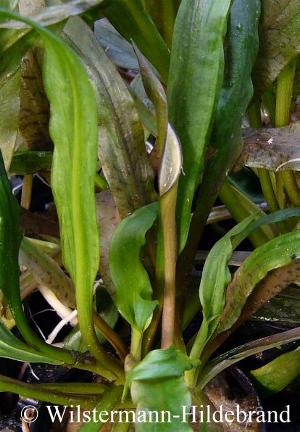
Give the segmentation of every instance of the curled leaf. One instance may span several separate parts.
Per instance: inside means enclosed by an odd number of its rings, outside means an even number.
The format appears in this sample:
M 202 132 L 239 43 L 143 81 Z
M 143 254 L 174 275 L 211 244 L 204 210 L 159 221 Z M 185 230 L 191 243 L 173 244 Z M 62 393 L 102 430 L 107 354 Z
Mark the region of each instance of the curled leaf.
M 152 203 L 137 210 L 121 222 L 114 233 L 111 244 L 109 256 L 109 261 L 111 277 L 116 289 L 116 304 L 120 312 L 123 316 L 132 326 L 140 331 L 144 331 L 158 302 L 152 300 L 152 289 L 148 274 L 140 259 L 141 248 L 145 245 L 147 232 L 152 226 L 158 214 L 158 203 Z
M 159 187 L 160 195 L 163 195 L 169 191 L 174 185 L 177 182 L 181 172 L 182 164 L 182 157 L 180 144 L 178 139 L 171 125 L 168 125 L 166 141 L 162 158 L 159 176 Z

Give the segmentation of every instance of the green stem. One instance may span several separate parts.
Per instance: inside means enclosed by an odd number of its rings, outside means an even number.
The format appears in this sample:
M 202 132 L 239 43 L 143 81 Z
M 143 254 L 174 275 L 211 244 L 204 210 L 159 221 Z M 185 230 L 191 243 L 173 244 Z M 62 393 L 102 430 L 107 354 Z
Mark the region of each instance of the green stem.
M 272 184 L 268 171 L 262 168 L 258 168 L 260 169 L 257 169 L 257 174 L 259 178 L 264 196 L 268 204 L 268 207 L 271 212 L 273 212 L 279 209 L 275 194 L 273 189 Z
M 276 99 L 275 127 L 284 127 L 290 123 L 290 115 L 294 81 L 296 68 L 296 59 L 294 59 L 285 67 L 277 78 Z M 283 185 L 292 204 L 296 206 L 300 206 L 300 196 L 294 175 L 292 171 L 283 171 L 278 173 L 278 177 L 281 177 Z
M 270 176 L 270 174 L 267 170 L 263 169 L 257 169 L 257 174 L 262 188 L 263 194 L 268 204 L 268 207 L 272 213 L 273 212 L 279 209 L 278 203 L 273 188 Z M 248 110 L 248 116 L 249 122 L 251 127 L 256 128 L 262 128 L 261 112 L 261 108 L 260 103 L 256 101 L 257 102 L 252 102 Z M 282 231 L 286 233 L 286 230 Z
M 124 423 L 115 423 L 113 426 L 112 432 L 128 432 L 129 429 L 131 425 L 130 423 L 126 423 L 122 422 Z
M 96 412 L 103 412 L 105 411 L 109 413 L 112 412 L 120 401 L 122 396 L 123 388 L 122 386 L 112 386 L 104 393 L 100 403 L 96 407 Z M 102 429 L 102 426 L 108 422 L 98 422 L 96 423 L 87 423 L 79 430 L 82 432 L 97 432 Z
M 224 184 L 220 192 L 219 197 L 229 210 L 233 217 L 236 221 L 240 222 L 251 214 L 256 213 L 260 211 L 259 207 L 257 206 L 249 199 L 239 190 L 229 183 L 228 179 Z M 248 236 L 252 243 L 256 247 L 261 246 L 274 237 L 273 229 L 269 226 L 259 227 L 254 233 Z M 264 214 L 261 210 L 262 215 Z
M 124 360 L 128 352 L 127 348 L 122 340 L 119 336 L 106 322 L 103 318 L 94 311 L 93 314 L 94 321 L 95 325 L 108 342 L 114 347 L 117 353 L 122 361 Z
M 49 392 L 49 388 L 44 388 L 42 384 L 30 384 L 14 379 L 1 375 L 0 376 L 0 392 L 10 392 L 18 394 L 25 398 L 31 398 L 50 403 L 67 406 L 74 405 L 80 405 L 87 409 L 92 409 L 95 405 L 95 398 L 81 397 L 76 395 L 72 395 L 52 389 Z
M 21 207 L 28 209 L 30 208 L 32 192 L 33 179 L 33 175 L 32 174 L 28 174 L 23 177 L 23 183 L 21 199 Z
M 95 179 L 95 184 L 96 186 L 100 191 L 107 190 L 109 187 L 107 180 L 102 176 L 98 174 L 96 174 Z
M 137 361 L 137 362 L 141 360 L 142 347 L 142 343 L 143 333 L 141 332 L 137 329 L 133 327 L 131 329 L 131 346 L 130 353 L 133 359 L 133 360 Z
M 52 383 L 34 384 L 36 388 L 40 388 L 45 390 L 68 394 L 85 395 L 96 395 L 103 394 L 107 390 L 107 386 L 103 384 L 97 383 L 86 383 L 82 382 L 70 383 Z
M 176 272 L 177 250 L 176 217 L 175 219 L 178 182 L 171 189 L 162 196 L 160 200 L 161 206 L 161 218 L 163 230 L 164 246 L 164 280 L 165 284 L 164 289 L 164 298 L 162 318 L 162 340 L 161 344 L 162 348 L 167 348 L 173 344 L 175 340 L 176 312 L 175 310 L 176 300 Z
M 294 59 L 284 68 L 280 74 L 277 79 L 276 98 L 276 103 L 275 126 L 278 127 L 284 127 L 290 123 L 290 111 L 293 92 L 293 86 L 295 74 L 296 66 L 296 60 Z

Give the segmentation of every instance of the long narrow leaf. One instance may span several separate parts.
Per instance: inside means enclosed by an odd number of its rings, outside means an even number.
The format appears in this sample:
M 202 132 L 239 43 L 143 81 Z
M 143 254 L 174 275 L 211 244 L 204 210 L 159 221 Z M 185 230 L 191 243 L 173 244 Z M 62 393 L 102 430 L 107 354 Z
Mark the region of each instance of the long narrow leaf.
M 96 171 L 97 155 L 97 126 L 98 120 L 96 98 L 93 89 L 83 65 L 80 60 L 70 47 L 54 34 L 30 20 L 1 9 L 0 18 L 12 18 L 25 23 L 35 29 L 43 39 L 45 46 L 44 71 L 44 84 L 51 108 L 50 134 L 55 146 L 52 169 L 52 186 L 58 213 L 60 224 L 63 256 L 65 265 L 71 275 L 75 285 L 79 325 L 90 352 L 101 361 L 104 368 L 103 373 L 109 378 L 116 378 L 116 373 L 109 371 L 114 368 L 99 344 L 92 323 L 92 308 L 93 286 L 99 263 L 99 244 L 96 214 L 94 187 L 94 179 Z M 61 99 L 61 94 L 66 94 L 69 96 Z M 62 164 L 62 160 L 69 162 Z

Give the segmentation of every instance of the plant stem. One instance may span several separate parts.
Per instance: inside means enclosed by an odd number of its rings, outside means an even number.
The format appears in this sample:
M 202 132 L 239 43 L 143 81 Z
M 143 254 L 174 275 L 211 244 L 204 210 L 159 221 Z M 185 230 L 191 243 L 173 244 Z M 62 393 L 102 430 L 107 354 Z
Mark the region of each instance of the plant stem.
M 164 298 L 162 318 L 162 340 L 161 344 L 162 348 L 167 348 L 174 343 L 175 329 L 175 323 L 176 317 L 175 313 L 176 297 L 176 271 L 177 249 L 176 216 L 176 206 L 178 182 L 176 182 L 172 188 L 162 196 L 160 200 L 161 206 L 161 218 L 163 230 L 164 246 L 164 279 L 165 283 L 164 290 Z
M 284 68 L 280 74 L 277 79 L 276 101 L 275 127 L 283 127 L 289 124 L 290 120 L 290 112 L 293 90 L 293 86 L 295 74 L 296 66 L 296 60 L 294 59 Z
M 131 329 L 131 346 L 130 353 L 133 359 L 137 362 L 141 360 L 142 348 L 142 341 L 143 333 L 141 332 L 137 329 L 133 327 Z
M 26 209 L 28 210 L 30 208 L 32 192 L 33 176 L 32 174 L 28 174 L 23 177 L 23 183 L 21 199 L 21 206 Z
M 289 124 L 290 120 L 290 114 L 292 98 L 295 73 L 296 67 L 296 59 L 294 59 L 285 67 L 277 78 L 276 101 L 275 126 L 278 127 L 283 127 Z M 276 174 L 281 179 L 289 199 L 293 205 L 298 206 L 300 205 L 300 196 L 294 175 L 292 171 L 283 171 Z
M 259 207 L 255 204 L 249 199 L 241 191 L 236 188 L 227 180 L 224 184 L 219 194 L 220 198 L 229 210 L 236 221 L 240 222 L 249 215 L 260 211 Z M 254 246 L 257 247 L 262 245 L 274 237 L 273 231 L 270 226 L 264 226 L 266 227 L 261 227 L 250 235 L 249 234 L 249 238 Z M 237 201 L 240 205 L 236 206 Z M 264 214 L 261 210 L 262 216 Z
M 99 404 L 95 407 L 97 412 L 112 412 L 120 401 L 122 396 L 123 388 L 122 386 L 115 386 L 113 385 L 104 393 Z M 101 421 L 93 424 L 87 423 L 79 430 L 82 432 L 87 431 L 96 432 L 102 430 L 102 426 L 107 423 Z
M 115 423 L 113 426 L 112 432 L 128 432 L 129 429 L 131 425 L 130 423 L 126 423 L 122 422 L 124 423 Z
M 20 395 L 26 398 L 32 398 L 46 402 L 50 402 L 50 403 L 68 406 L 73 405 L 80 405 L 87 409 L 95 407 L 95 399 L 91 398 L 91 400 L 87 397 L 82 397 L 75 395 L 65 394 L 62 392 L 51 389 L 51 390 L 44 388 L 42 384 L 30 384 L 14 379 L 1 375 L 0 376 L 0 392 L 12 392 Z
M 35 384 L 35 388 L 40 389 L 57 392 L 67 394 L 86 395 L 94 395 L 103 394 L 107 387 L 108 386 L 98 383 L 93 383 L 75 382 L 73 383 L 66 382 L 62 383 L 49 383 Z
M 257 174 L 259 178 L 264 196 L 268 204 L 268 207 L 271 212 L 273 212 L 279 209 L 279 208 L 273 188 L 269 173 L 266 169 L 260 168 L 257 169 Z
M 95 185 L 100 191 L 107 190 L 109 187 L 107 180 L 102 176 L 98 174 L 96 174 L 95 179 Z
M 125 358 L 128 352 L 127 348 L 122 340 L 119 336 L 106 322 L 99 314 L 94 311 L 93 313 L 93 317 L 95 325 L 108 342 L 114 347 L 121 360 L 124 361 Z

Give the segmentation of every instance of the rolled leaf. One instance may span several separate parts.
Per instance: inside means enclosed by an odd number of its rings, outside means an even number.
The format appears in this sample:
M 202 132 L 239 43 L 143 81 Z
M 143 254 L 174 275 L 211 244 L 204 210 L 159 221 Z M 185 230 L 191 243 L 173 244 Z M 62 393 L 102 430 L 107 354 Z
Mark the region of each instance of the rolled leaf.
M 177 134 L 182 145 L 184 174 L 179 181 L 177 215 L 179 234 L 179 253 L 185 245 L 190 224 L 192 203 L 195 191 L 199 183 L 204 161 L 205 150 L 209 140 L 215 105 L 219 97 L 223 74 L 224 64 L 223 39 L 226 29 L 227 14 L 232 0 L 225 0 L 221 2 L 217 0 L 182 0 L 176 20 L 173 40 L 168 88 L 169 112 L 169 119 Z
M 127 217 L 119 224 L 113 236 L 110 249 L 109 257 L 110 271 L 113 282 L 116 288 L 116 304 L 120 312 L 127 321 L 135 328 L 142 332 L 147 327 L 150 318 L 158 302 L 152 300 L 152 289 L 148 274 L 140 259 L 141 248 L 145 245 L 146 241 L 145 237 L 147 232 L 152 226 L 158 215 L 158 203 L 152 203 L 135 211 L 132 215 Z

